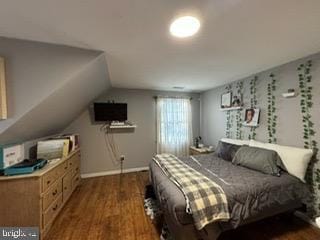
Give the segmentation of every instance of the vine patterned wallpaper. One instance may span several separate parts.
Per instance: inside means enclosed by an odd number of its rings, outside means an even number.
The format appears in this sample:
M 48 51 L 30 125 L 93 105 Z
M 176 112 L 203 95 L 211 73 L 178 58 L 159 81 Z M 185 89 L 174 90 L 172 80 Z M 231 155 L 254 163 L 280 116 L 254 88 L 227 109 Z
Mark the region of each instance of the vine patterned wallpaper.
M 220 138 L 225 137 L 240 139 L 255 139 L 260 141 L 305 148 L 312 148 L 315 153 L 314 158 L 310 164 L 306 177 L 308 183 L 312 192 L 312 200 L 308 204 L 308 213 L 310 217 L 320 216 L 320 167 L 318 149 L 318 144 L 320 141 L 320 53 L 253 75 L 227 85 L 207 91 L 201 94 L 201 133 L 206 144 L 216 145 Z M 230 91 L 237 96 L 242 95 L 243 99 L 244 109 L 232 111 L 220 111 L 220 95 L 226 91 Z M 260 123 L 258 127 L 247 127 L 242 124 L 244 120 L 245 108 L 260 108 Z M 299 93 L 297 97 L 291 98 L 286 98 L 282 97 L 282 93 L 287 92 L 288 89 L 294 89 Z

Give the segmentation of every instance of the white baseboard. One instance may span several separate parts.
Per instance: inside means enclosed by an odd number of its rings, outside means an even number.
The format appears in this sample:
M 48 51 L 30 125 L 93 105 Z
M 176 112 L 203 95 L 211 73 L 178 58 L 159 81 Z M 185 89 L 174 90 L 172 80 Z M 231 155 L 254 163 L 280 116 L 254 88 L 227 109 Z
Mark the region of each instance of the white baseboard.
M 119 170 L 113 170 L 111 171 L 104 171 L 100 172 L 90 173 L 81 174 L 81 177 L 84 178 L 89 178 L 102 176 L 113 175 L 119 174 L 122 172 Z M 123 173 L 125 173 L 136 172 L 149 170 L 149 167 L 142 167 L 138 168 L 135 168 L 123 169 Z
M 294 215 L 298 217 L 304 221 L 318 228 L 320 228 L 320 226 L 317 225 L 316 222 L 315 222 L 308 217 L 308 216 L 303 213 L 299 211 L 295 211 L 294 214 Z

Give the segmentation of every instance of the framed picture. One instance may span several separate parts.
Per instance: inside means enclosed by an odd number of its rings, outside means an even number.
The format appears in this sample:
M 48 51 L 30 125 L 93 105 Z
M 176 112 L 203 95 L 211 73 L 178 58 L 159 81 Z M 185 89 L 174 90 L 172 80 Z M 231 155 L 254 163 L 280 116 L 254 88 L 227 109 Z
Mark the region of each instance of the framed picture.
M 221 95 L 221 108 L 230 108 L 232 105 L 232 93 L 230 92 L 228 92 Z
M 250 108 L 245 110 L 245 122 L 242 124 L 245 126 L 253 127 L 257 127 L 259 123 L 260 117 L 260 109 L 258 108 Z
M 241 107 L 243 105 L 242 102 L 242 95 L 234 95 L 232 101 L 232 107 Z
M 0 119 L 7 119 L 7 104 L 6 87 L 5 70 L 5 65 L 4 58 L 0 57 Z

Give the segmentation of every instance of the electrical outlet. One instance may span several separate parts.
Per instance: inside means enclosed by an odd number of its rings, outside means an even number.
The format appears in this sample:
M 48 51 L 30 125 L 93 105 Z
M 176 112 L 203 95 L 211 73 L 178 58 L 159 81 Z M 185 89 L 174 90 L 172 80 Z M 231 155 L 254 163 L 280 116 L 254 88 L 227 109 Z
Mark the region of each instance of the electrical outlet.
M 121 155 L 120 158 L 121 161 L 124 161 L 125 159 L 125 155 Z

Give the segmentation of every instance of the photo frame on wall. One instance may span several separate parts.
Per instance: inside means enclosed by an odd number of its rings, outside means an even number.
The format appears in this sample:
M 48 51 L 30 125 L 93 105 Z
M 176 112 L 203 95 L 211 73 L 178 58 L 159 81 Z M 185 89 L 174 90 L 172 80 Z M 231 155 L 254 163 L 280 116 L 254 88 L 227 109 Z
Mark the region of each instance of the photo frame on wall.
M 227 92 L 221 95 L 221 108 L 230 108 L 232 105 L 232 92 Z
M 239 107 L 243 106 L 242 94 L 238 94 L 240 95 L 233 95 L 232 102 L 232 107 Z
M 258 108 L 249 108 L 245 110 L 245 120 L 243 124 L 244 126 L 253 127 L 257 127 L 259 125 L 260 117 L 260 109 Z
M 6 87 L 5 70 L 5 61 L 3 57 L 0 57 L 0 119 L 7 119 L 7 100 Z

